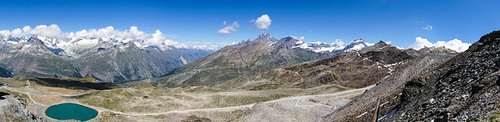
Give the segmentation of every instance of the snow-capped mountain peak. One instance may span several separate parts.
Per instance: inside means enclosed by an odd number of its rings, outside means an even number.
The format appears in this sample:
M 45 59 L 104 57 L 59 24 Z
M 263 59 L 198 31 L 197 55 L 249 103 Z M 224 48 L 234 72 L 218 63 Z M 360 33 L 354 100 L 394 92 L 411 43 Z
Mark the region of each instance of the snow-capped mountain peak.
M 333 52 L 337 51 L 348 52 L 357 51 L 362 49 L 363 48 L 368 46 L 364 41 L 363 39 L 357 39 L 352 41 L 346 45 L 341 41 L 340 40 L 336 40 L 334 43 L 330 44 L 325 43 L 321 42 L 312 42 L 308 43 L 301 41 L 303 42 L 297 42 L 297 45 L 293 47 L 296 48 L 300 48 L 310 50 L 318 53 Z
M 357 51 L 368 46 L 364 41 L 363 39 L 357 39 L 353 41 L 352 40 L 349 44 L 348 43 L 345 47 L 344 51 L 347 52 Z
M 363 39 L 357 39 L 352 41 L 346 45 L 340 40 L 337 40 L 331 44 L 329 44 L 321 42 L 305 42 L 296 38 L 297 37 L 291 36 L 286 36 L 282 38 L 279 40 L 273 37 L 269 34 L 262 34 L 257 37 L 258 38 L 250 39 L 246 40 L 248 41 L 242 41 L 239 43 L 231 46 L 237 47 L 244 46 L 242 45 L 247 45 L 259 42 L 263 42 L 266 43 L 271 46 L 279 48 L 299 48 L 313 51 L 318 53 L 335 52 L 335 51 L 348 52 L 357 51 L 370 45 L 366 43 L 365 43 Z

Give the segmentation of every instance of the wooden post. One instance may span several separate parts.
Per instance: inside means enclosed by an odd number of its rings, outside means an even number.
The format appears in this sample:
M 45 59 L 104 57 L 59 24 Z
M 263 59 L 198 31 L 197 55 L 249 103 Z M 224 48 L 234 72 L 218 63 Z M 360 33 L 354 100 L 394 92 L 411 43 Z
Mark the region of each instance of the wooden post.
M 378 114 L 380 102 L 380 100 L 378 97 L 377 100 L 376 109 L 375 109 L 373 117 L 372 122 L 377 122 L 378 118 Z

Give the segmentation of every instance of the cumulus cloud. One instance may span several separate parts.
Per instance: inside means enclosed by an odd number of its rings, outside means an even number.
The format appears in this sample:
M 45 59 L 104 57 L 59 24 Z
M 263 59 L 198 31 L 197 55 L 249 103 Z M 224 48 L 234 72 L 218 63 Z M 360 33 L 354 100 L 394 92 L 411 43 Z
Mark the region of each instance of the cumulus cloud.
M 263 15 L 255 20 L 254 27 L 255 28 L 260 30 L 265 29 L 269 29 L 270 24 L 271 26 L 271 21 L 272 21 L 268 15 L 266 14 L 264 15 Z
M 344 41 L 343 43 L 342 39 L 337 39 L 331 44 L 334 45 L 340 46 L 344 45 Z
M 468 43 L 464 43 L 460 40 L 456 39 L 451 40 L 447 42 L 443 41 L 439 41 L 435 43 L 434 44 L 429 41 L 426 39 L 421 37 L 417 37 L 415 42 L 408 47 L 411 48 L 416 49 L 418 50 L 422 48 L 429 47 L 445 47 L 454 50 L 458 52 L 462 52 L 468 49 L 468 47 L 472 44 Z
M 225 27 L 217 31 L 217 33 L 222 34 L 227 34 L 237 31 L 237 29 L 239 26 L 238 22 L 236 21 L 234 22 L 232 23 L 234 24 Z M 226 25 L 226 21 L 225 22 L 224 20 L 223 25 Z
M 147 44 L 152 46 L 163 45 L 168 45 L 175 46 L 181 44 L 177 42 L 166 38 L 160 30 L 156 30 L 156 31 L 152 36 L 149 40 L 148 38 Z
M 303 36 L 299 37 L 291 36 L 289 37 L 291 37 L 298 40 L 304 40 L 306 38 Z
M 429 47 L 431 47 L 435 45 L 433 44 L 426 39 L 421 37 L 416 37 L 416 39 L 414 43 L 409 46 L 409 48 L 417 49 L 418 50 L 422 48 Z
M 0 33 L 6 36 L 19 37 L 21 37 L 29 35 L 34 34 L 42 36 L 46 36 L 55 37 L 61 36 L 62 32 L 59 27 L 58 25 L 53 24 L 49 26 L 45 25 L 39 25 L 32 29 L 30 26 L 26 26 L 21 29 L 19 28 L 17 28 L 11 31 L 7 30 L 4 30 L 0 31 Z
M 422 27 L 422 29 L 429 30 L 433 30 L 433 26 L 429 25 L 428 25 L 424 27 Z
M 44 25 L 40 25 L 36 27 L 30 31 L 30 34 L 35 34 L 39 35 L 44 36 L 56 37 L 61 35 L 62 33 L 62 32 L 59 27 L 58 25 L 53 24 L 49 26 Z M 27 30 L 29 30 L 28 28 Z
M 139 29 L 135 26 L 131 26 L 129 30 L 120 31 L 111 26 L 105 27 L 107 28 L 93 29 L 83 30 L 75 32 L 70 32 L 67 37 L 70 38 L 111 38 L 125 41 L 142 40 L 147 40 L 150 35 L 144 32 L 137 30 Z

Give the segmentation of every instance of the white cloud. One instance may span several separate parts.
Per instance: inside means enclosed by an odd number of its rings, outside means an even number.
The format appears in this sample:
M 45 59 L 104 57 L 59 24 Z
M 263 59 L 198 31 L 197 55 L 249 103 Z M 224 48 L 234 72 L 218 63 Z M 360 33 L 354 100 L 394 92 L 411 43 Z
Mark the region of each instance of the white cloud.
M 149 41 L 146 42 L 151 42 L 151 45 L 155 45 L 156 46 L 160 45 L 173 46 L 175 46 L 181 44 L 177 42 L 166 38 L 160 30 L 156 30 L 156 31 L 153 35 L 152 33 L 152 38 L 148 39 Z
M 24 35 L 23 30 L 22 30 L 18 28 L 14 29 L 11 33 L 11 35 L 15 37 L 19 37 Z
M 269 29 L 270 24 L 271 26 L 271 22 L 272 20 L 270 18 L 266 13 L 265 15 L 263 15 L 255 20 L 254 28 L 261 30 L 262 29 Z
M 451 40 L 447 42 L 442 41 L 438 41 L 435 46 L 438 47 L 446 47 L 459 52 L 462 52 L 467 50 L 471 44 L 469 43 L 464 43 L 460 40 L 456 39 L 452 39 L 454 40 Z
M 225 27 L 217 31 L 217 33 L 222 34 L 227 34 L 237 31 L 237 29 L 239 26 L 238 22 L 236 21 L 234 22 L 232 23 L 234 24 Z M 226 22 L 225 20 L 223 24 L 224 24 L 225 26 Z
M 342 39 L 336 39 L 335 42 L 332 43 L 332 45 L 343 46 L 344 45 L 344 41 L 343 43 Z
M 303 36 L 299 37 L 291 36 L 289 37 L 291 37 L 298 40 L 304 40 L 306 38 Z
M 426 39 L 421 37 L 416 37 L 416 41 L 408 47 L 411 48 L 416 49 L 418 50 L 422 48 L 429 47 L 431 47 L 435 45 L 433 44 Z
M 422 48 L 429 47 L 445 47 L 454 50 L 458 52 L 462 52 L 468 49 L 468 47 L 472 44 L 468 43 L 464 43 L 460 40 L 456 39 L 451 40 L 447 42 L 443 41 L 439 41 L 434 44 L 429 41 L 426 39 L 421 37 L 417 37 L 415 42 L 408 47 L 411 48 L 416 49 L 418 50 Z
M 429 30 L 433 30 L 433 26 L 429 25 L 428 25 L 424 27 L 422 27 L 422 29 Z
M 4 30 L 0 31 L 0 33 L 5 35 L 6 36 L 19 37 L 26 36 L 32 34 L 34 34 L 42 36 L 58 37 L 61 36 L 62 32 L 58 26 L 54 24 L 53 24 L 49 26 L 45 25 L 41 25 L 37 26 L 33 29 L 29 26 L 25 26 L 23 29 L 17 28 L 11 31 L 7 30 Z
M 44 36 L 57 37 L 61 35 L 62 33 L 62 32 L 59 27 L 58 25 L 53 24 L 49 26 L 45 25 L 40 25 L 36 27 L 29 32 L 29 34 L 34 34 L 42 36 Z M 25 27 L 26 29 L 27 30 L 31 30 L 29 29 Z
M 24 33 L 31 33 L 31 29 L 32 30 L 30 26 L 25 26 L 23 29 Z

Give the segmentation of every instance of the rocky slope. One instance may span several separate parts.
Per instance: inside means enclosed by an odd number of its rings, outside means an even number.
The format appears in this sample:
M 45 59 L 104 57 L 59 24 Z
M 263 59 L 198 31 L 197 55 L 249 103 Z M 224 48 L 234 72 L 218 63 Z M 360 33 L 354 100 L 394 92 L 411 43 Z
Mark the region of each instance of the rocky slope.
M 500 76 L 500 46 L 500 31 L 495 31 L 482 37 L 479 41 L 470 46 L 468 50 L 458 55 L 435 69 L 418 76 L 409 81 L 402 92 L 401 103 L 397 107 L 397 112 L 389 118 L 389 121 L 488 121 L 497 120 L 500 114 L 498 105 L 500 100 L 499 94 L 500 84 L 499 80 Z
M 457 53 L 448 49 L 444 48 L 437 48 L 432 50 L 426 49 L 422 49 L 417 52 L 422 54 L 414 59 L 406 62 L 396 69 L 394 70 L 392 74 L 372 88 L 368 90 L 364 93 L 346 105 L 325 117 L 325 120 L 330 121 L 371 121 L 373 117 L 373 112 L 377 102 L 377 99 L 380 99 L 380 103 L 383 104 L 380 108 L 380 115 L 388 113 L 400 102 L 400 94 L 403 89 L 406 82 L 416 76 L 421 72 L 426 72 L 432 70 L 436 67 L 455 56 Z
M 308 61 L 330 57 L 345 53 L 352 50 L 346 49 L 319 53 L 306 49 L 296 47 L 303 42 L 291 36 L 278 40 L 268 34 L 263 34 L 256 38 L 241 42 L 239 44 L 227 46 L 207 56 L 194 61 L 174 71 L 165 77 L 157 79 L 154 82 L 155 86 L 161 87 L 170 86 L 168 87 L 201 85 L 211 86 L 225 82 L 239 77 L 250 72 L 267 68 L 279 68 Z M 363 47 L 367 45 L 361 40 L 358 44 L 364 44 L 357 47 Z
M 407 61 L 411 60 L 421 54 L 417 51 L 413 50 L 402 50 L 389 45 L 384 42 L 380 42 L 372 46 L 367 47 L 357 52 L 345 54 L 333 57 L 318 60 L 300 64 L 293 65 L 277 69 L 269 69 L 256 70 L 241 77 L 215 86 L 228 89 L 236 88 L 249 89 L 255 89 L 261 87 L 291 87 L 306 88 L 318 86 L 326 84 L 334 84 L 352 88 L 362 88 L 377 83 L 389 75 L 392 74 L 395 69 L 403 64 Z
M 0 121 L 5 121 L 3 122 L 11 121 L 15 121 L 36 122 L 43 122 L 47 121 L 38 115 L 34 114 L 31 112 L 26 108 L 27 104 L 27 101 L 21 98 L 15 97 L 4 92 L 0 92 Z
M 0 67 L 0 77 L 12 77 L 13 75 L 13 73 L 4 68 Z

